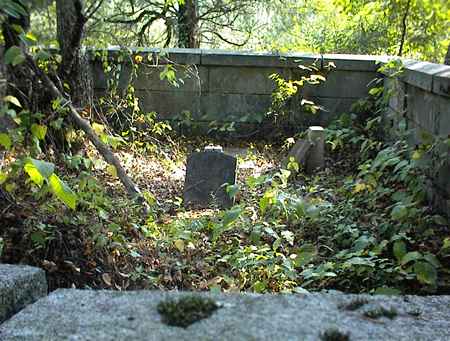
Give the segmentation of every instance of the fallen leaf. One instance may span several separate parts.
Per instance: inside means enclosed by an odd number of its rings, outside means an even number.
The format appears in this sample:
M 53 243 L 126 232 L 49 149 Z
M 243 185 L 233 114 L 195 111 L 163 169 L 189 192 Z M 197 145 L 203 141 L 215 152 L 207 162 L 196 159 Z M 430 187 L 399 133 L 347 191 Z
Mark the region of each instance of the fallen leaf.
M 111 280 L 111 276 L 107 273 L 104 273 L 102 276 L 102 278 L 105 284 L 109 285 L 107 286 L 112 286 Z

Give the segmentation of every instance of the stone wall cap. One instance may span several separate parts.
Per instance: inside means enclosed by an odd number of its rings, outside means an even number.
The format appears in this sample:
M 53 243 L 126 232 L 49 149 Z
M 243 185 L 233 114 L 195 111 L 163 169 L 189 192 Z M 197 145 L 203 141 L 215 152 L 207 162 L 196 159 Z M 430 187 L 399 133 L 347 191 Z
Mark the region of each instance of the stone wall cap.
M 442 96 L 449 97 L 450 97 L 450 66 L 447 66 L 445 70 L 433 75 L 433 87 L 432 92 Z
M 208 50 L 204 49 L 202 52 L 201 65 L 222 66 L 231 66 L 242 67 L 240 66 L 266 68 L 280 67 L 282 68 L 287 67 L 291 68 L 297 66 L 299 62 L 314 62 L 321 59 L 321 55 L 308 53 L 287 53 L 287 54 L 276 52 L 240 51 L 220 50 Z
M 446 65 L 432 63 L 428 62 L 420 61 L 415 61 L 415 63 L 407 65 L 406 66 L 406 70 L 411 71 L 415 71 L 428 74 L 431 75 L 437 74 L 442 72 L 450 70 L 450 67 Z
M 324 54 L 322 55 L 324 59 L 346 60 L 371 61 L 376 61 L 383 62 L 391 60 L 391 59 L 395 57 L 384 55 L 368 55 L 348 54 Z
M 405 69 L 403 74 L 401 77 L 402 81 L 414 86 L 430 92 L 434 91 L 433 90 L 433 76 L 442 72 L 449 69 L 449 67 L 445 65 L 421 61 L 409 61 L 403 65 Z
M 354 71 L 366 71 L 373 72 L 377 71 L 379 67 L 381 62 L 385 62 L 389 60 L 386 56 L 361 55 L 339 54 L 323 54 L 322 57 L 324 63 L 329 62 L 333 62 L 335 65 L 337 70 Z

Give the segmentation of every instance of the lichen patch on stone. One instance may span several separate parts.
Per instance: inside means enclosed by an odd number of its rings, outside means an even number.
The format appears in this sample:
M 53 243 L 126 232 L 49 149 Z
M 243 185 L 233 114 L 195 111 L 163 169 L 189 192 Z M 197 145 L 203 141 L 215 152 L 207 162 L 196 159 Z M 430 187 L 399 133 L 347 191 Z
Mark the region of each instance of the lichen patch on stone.
M 197 296 L 186 296 L 176 300 L 173 299 L 162 301 L 158 304 L 157 309 L 163 319 L 163 322 L 171 326 L 175 326 L 185 328 L 198 321 L 207 318 L 211 316 L 213 312 L 217 310 L 219 306 L 216 302 L 211 299 Z

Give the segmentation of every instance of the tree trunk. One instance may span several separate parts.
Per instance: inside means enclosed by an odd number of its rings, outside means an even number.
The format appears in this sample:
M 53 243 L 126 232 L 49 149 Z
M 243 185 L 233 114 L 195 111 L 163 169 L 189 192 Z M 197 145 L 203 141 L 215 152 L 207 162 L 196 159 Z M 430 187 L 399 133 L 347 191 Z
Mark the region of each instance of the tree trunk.
M 2 47 L 0 47 L 0 109 L 4 104 L 3 99 L 7 92 L 7 70 L 6 66 L 3 61 L 3 54 L 4 52 Z M 9 129 L 13 127 L 12 123 L 13 123 L 9 116 L 0 116 L 0 133 L 7 133 Z M 5 207 L 5 204 L 14 204 L 14 201 L 8 193 L 2 189 L 2 186 L 0 186 L 0 207 Z M 2 171 L 6 151 L 2 150 L 2 148 L 0 145 L 0 171 Z M 5 213 L 0 210 L 0 221 L 1 219 L 2 213 Z
M 178 47 L 185 48 L 199 48 L 200 43 L 198 33 L 198 0 L 185 0 L 183 4 L 179 4 L 178 17 Z
M 4 53 L 10 48 L 14 46 L 22 47 L 23 43 L 19 37 L 22 32 L 20 31 L 26 32 L 29 28 L 30 21 L 29 14 L 29 10 L 27 6 L 16 0 L 9 6 L 13 6 L 20 7 L 25 14 L 18 17 L 6 16 L 3 20 L 1 27 L 1 33 L 4 39 L 4 46 L 0 46 L 0 108 L 4 105 L 3 100 L 7 93 L 11 93 L 19 98 L 19 100 L 23 100 L 24 98 L 16 94 L 17 89 L 22 90 L 26 93 L 27 86 L 29 83 L 24 76 L 26 73 L 21 65 L 7 67 L 4 62 Z M 10 116 L 4 115 L 0 117 L 0 133 L 6 133 L 15 126 Z M 4 159 L 6 152 L 0 148 L 0 170 L 2 169 Z M 8 89 L 8 84 L 12 83 L 16 84 L 16 87 L 12 89 Z
M 62 59 L 59 72 L 62 81 L 70 86 L 70 100 L 67 104 L 69 110 L 69 114 L 74 123 L 84 132 L 107 162 L 115 167 L 119 178 L 130 196 L 134 198 L 138 198 L 146 208 L 144 199 L 139 189 L 127 175 L 125 170 L 118 159 L 106 144 L 103 143 L 90 126 L 89 122 L 81 117 L 78 112 L 82 108 L 90 107 L 93 95 L 92 72 L 88 67 L 89 65 L 87 55 L 81 50 L 81 42 L 83 37 L 85 24 L 87 20 L 83 13 L 83 4 L 82 0 L 56 0 L 57 18 L 57 33 Z M 49 77 L 37 66 L 30 55 L 26 53 L 26 57 L 29 65 L 47 87 L 53 98 L 65 99 L 65 96 Z
M 3 50 L 4 49 L 0 48 L 0 108 L 4 107 L 3 106 L 3 99 L 6 94 L 6 87 L 7 83 L 6 78 L 6 68 L 3 62 Z M 4 133 L 6 130 L 6 124 L 7 126 L 6 117 L 4 116 L 0 116 L 0 133 Z M 2 168 L 5 152 L 0 150 L 0 172 Z M 1 146 L 0 149 L 2 148 Z
M 56 0 L 57 20 L 57 36 L 62 57 L 62 61 L 59 70 L 59 75 L 63 84 L 69 86 L 69 94 L 72 102 L 76 108 L 91 108 L 93 97 L 93 90 L 92 73 L 87 54 L 82 50 L 81 43 L 84 33 L 84 27 L 87 20 L 83 13 L 83 0 Z
M 446 55 L 444 60 L 444 64 L 446 65 L 450 65 L 450 45 L 449 43 Z

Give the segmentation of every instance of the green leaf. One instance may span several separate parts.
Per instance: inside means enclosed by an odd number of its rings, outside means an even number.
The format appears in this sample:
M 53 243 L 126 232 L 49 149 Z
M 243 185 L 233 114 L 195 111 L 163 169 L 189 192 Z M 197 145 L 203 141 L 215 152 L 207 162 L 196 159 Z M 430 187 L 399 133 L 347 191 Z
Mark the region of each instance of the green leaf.
M 178 250 L 180 252 L 184 252 L 185 248 L 185 242 L 181 239 L 179 239 L 174 241 L 174 245 Z
M 226 187 L 226 191 L 230 198 L 234 198 L 238 192 L 239 190 L 239 186 L 237 185 L 229 185 L 227 186 Z
M 20 48 L 17 46 L 13 46 L 8 49 L 4 55 L 4 63 L 7 65 L 11 64 L 11 65 L 15 66 L 25 61 L 25 57 L 22 52 Z
M 60 130 L 62 127 L 63 121 L 64 123 L 64 118 L 61 117 L 55 120 L 50 123 L 51 127 L 52 127 L 57 130 Z
M 301 294 L 309 294 L 311 293 L 307 290 L 301 287 L 296 287 L 292 290 L 294 293 Z
M 443 242 L 443 246 L 442 246 L 441 250 L 449 250 L 450 248 L 450 238 L 445 238 Z
M 399 295 L 401 294 L 401 290 L 395 288 L 385 287 L 380 287 L 376 289 L 374 293 L 377 295 Z
M 38 139 L 40 140 L 44 140 L 47 132 L 47 126 L 43 125 L 33 124 L 31 127 L 31 131 L 33 135 L 34 136 Z
M 276 201 L 275 195 L 276 193 L 272 190 L 267 190 L 264 194 L 262 198 L 260 200 L 259 205 L 261 213 L 264 214 L 269 207 Z
M 241 214 L 243 210 L 239 207 L 237 207 L 226 211 L 223 216 L 223 222 L 222 220 L 223 226 L 227 227 L 229 226 L 237 220 Z
M 117 178 L 117 176 L 118 176 L 116 167 L 113 165 L 108 165 L 106 168 L 107 171 L 112 177 Z
M 301 246 L 298 251 L 297 257 L 295 261 L 296 266 L 301 267 L 302 267 L 313 261 L 316 255 L 317 251 L 315 246 L 311 244 L 304 244 L 306 245 Z
M 424 153 L 420 150 L 415 150 L 412 155 L 411 157 L 412 159 L 417 161 L 418 160 L 422 158 L 423 154 Z
M 258 293 L 261 293 L 265 291 L 266 289 L 266 285 L 265 283 L 261 281 L 257 281 L 253 286 L 253 290 Z
M 306 210 L 306 214 L 309 218 L 316 219 L 320 216 L 321 211 L 319 207 L 315 205 L 309 205 Z
M 414 271 L 417 277 L 417 278 L 421 283 L 431 285 L 435 285 L 437 280 L 437 272 L 436 268 L 432 265 L 430 263 L 421 261 L 422 262 L 417 262 L 414 266 Z
M 293 232 L 289 231 L 290 230 L 286 230 L 281 232 L 281 236 L 291 245 L 293 245 L 295 237 Z
M 30 177 L 33 182 L 40 187 L 43 183 L 47 179 L 53 174 L 54 170 L 54 164 L 39 160 L 29 158 L 25 161 L 24 170 Z
M 407 250 L 405 242 L 401 240 L 399 240 L 394 243 L 393 250 L 394 256 L 398 259 L 396 260 L 401 261 L 406 254 L 407 252 Z
M 373 96 L 377 96 L 379 94 L 383 91 L 383 88 L 372 88 L 369 90 L 369 94 Z
M 75 193 L 68 187 L 66 183 L 61 180 L 60 180 L 58 176 L 54 174 L 52 174 L 49 178 L 49 183 L 50 187 L 55 195 L 65 204 L 70 208 L 74 210 L 76 209 L 77 197 Z
M 404 205 L 403 205 L 399 204 L 401 205 L 396 205 L 393 209 L 391 213 L 391 218 L 395 220 L 400 221 L 407 217 L 408 215 L 408 208 Z
M 5 96 L 3 99 L 4 102 L 8 102 L 18 107 L 22 107 L 22 106 L 17 98 L 13 96 L 9 95 L 10 96 Z
M 12 142 L 8 134 L 4 133 L 0 133 L 0 145 L 4 147 L 5 149 L 9 150 L 11 148 L 12 144 Z
M 404 265 L 412 261 L 414 261 L 422 259 L 423 257 L 421 253 L 416 251 L 412 251 L 414 252 L 409 252 L 403 256 L 401 260 L 401 264 Z
M 423 256 L 424 260 L 425 260 L 436 268 L 439 268 L 441 265 L 439 261 L 435 255 L 430 253 L 428 253 Z
M 444 217 L 439 215 L 435 215 L 433 218 L 433 220 L 436 224 L 444 226 L 447 226 L 449 223 L 448 219 L 444 218 Z
M 354 265 L 358 265 L 365 266 L 374 267 L 375 264 L 374 263 L 370 258 L 358 257 L 353 257 L 349 259 L 344 263 L 344 264 L 352 266 Z
M 92 128 L 96 134 L 100 136 L 100 135 L 104 134 L 105 128 L 105 126 L 97 123 L 95 122 L 93 122 L 91 126 L 92 126 Z
M 35 58 L 38 60 L 49 60 L 51 57 L 51 55 L 47 52 L 43 50 L 41 50 L 36 54 Z
M 400 170 L 407 166 L 409 163 L 409 161 L 407 160 L 402 160 L 402 161 L 398 163 L 395 167 L 393 172 L 396 173 Z
M 434 139 L 432 134 L 424 130 L 422 130 L 419 135 L 421 140 L 422 140 L 422 143 L 427 144 L 432 144 Z
M 46 241 L 45 238 L 44 232 L 40 231 L 35 231 L 37 232 L 33 232 L 30 236 L 31 240 L 36 244 L 40 246 L 44 246 Z
M 0 185 L 1 185 L 6 182 L 7 178 L 7 174 L 3 172 L 0 171 Z
M 246 184 L 252 189 L 265 183 L 266 181 L 267 183 L 267 176 L 262 175 L 258 177 L 251 176 L 246 179 Z
M 3 8 L 1 9 L 4 11 L 9 15 L 14 17 L 15 18 L 20 19 L 21 16 L 27 16 L 28 14 L 25 8 L 24 2 L 22 1 L 15 1 L 17 2 L 11 1 L 7 1 Z
M 28 32 L 25 36 L 25 38 L 28 42 L 35 43 L 37 42 L 37 38 L 36 37 L 32 32 Z

